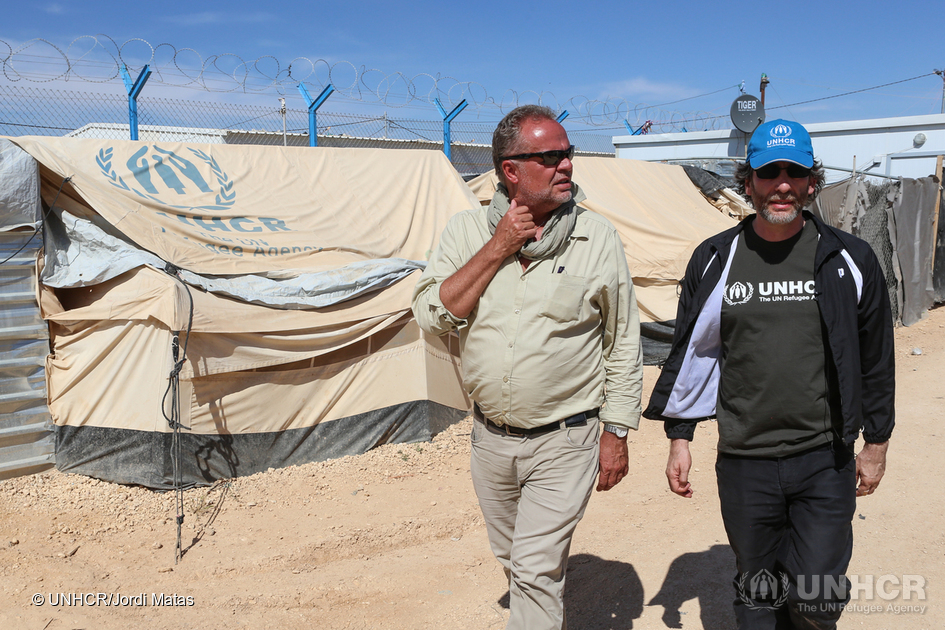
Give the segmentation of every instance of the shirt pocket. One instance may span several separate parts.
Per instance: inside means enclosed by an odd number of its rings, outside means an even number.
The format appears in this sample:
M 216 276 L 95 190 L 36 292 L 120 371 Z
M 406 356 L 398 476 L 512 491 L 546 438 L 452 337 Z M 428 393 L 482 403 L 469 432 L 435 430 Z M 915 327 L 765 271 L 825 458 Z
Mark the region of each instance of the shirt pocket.
M 562 274 L 552 274 L 552 278 L 546 286 L 544 304 L 540 314 L 557 322 L 572 322 L 579 318 L 586 290 L 585 278 L 576 276 L 570 276 Z

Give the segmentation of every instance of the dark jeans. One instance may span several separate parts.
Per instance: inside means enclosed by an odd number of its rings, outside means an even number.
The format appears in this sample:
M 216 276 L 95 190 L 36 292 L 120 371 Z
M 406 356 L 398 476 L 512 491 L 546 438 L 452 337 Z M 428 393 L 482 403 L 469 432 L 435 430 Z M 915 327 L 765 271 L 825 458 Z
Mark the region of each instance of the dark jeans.
M 849 597 L 845 574 L 852 552 L 852 519 L 855 509 L 855 459 L 849 450 L 841 445 L 835 448 L 827 446 L 782 458 L 754 458 L 718 455 L 716 468 L 723 521 L 737 563 L 735 613 L 739 629 L 834 628 Z

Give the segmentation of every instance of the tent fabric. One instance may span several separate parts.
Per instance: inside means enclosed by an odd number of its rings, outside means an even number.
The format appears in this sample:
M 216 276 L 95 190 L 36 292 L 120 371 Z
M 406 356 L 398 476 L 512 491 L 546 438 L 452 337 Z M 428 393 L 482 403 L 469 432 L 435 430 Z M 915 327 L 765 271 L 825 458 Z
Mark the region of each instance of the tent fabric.
M 90 286 L 145 264 L 160 269 L 169 263 L 185 271 L 187 283 L 251 302 L 291 308 L 320 307 L 391 285 L 422 266 L 443 227 L 431 212 L 416 216 L 413 209 L 440 204 L 447 208 L 467 208 L 475 202 L 454 170 L 444 168 L 440 152 L 395 150 L 368 152 L 360 149 L 323 149 L 285 148 L 277 152 L 222 145 L 143 144 L 138 142 L 26 137 L 15 141 L 43 164 L 46 202 L 52 206 L 54 190 L 60 210 L 51 218 L 49 238 L 56 244 L 47 254 L 44 283 L 55 287 Z
M 935 236 L 935 247 L 933 253 L 933 281 L 935 302 L 938 304 L 945 302 L 945 219 L 942 218 L 945 213 L 945 188 L 940 188 L 940 198 L 938 208 L 937 234 Z
M 861 178 L 851 177 L 824 187 L 812 204 L 810 210 L 826 223 L 850 233 L 856 233 L 859 222 L 867 212 L 868 199 L 867 184 Z
M 575 156 L 573 177 L 588 197 L 579 205 L 600 214 L 614 224 L 621 236 L 633 281 L 642 321 L 664 322 L 675 318 L 678 283 L 683 278 L 688 261 L 695 247 L 705 239 L 734 225 L 735 221 L 721 213 L 708 203 L 680 166 L 629 160 Z M 481 203 L 488 203 L 494 193 L 498 179 L 493 171 L 470 181 L 469 186 Z
M 198 374 L 181 380 L 181 423 L 197 434 L 268 432 L 306 427 L 417 400 L 430 400 L 462 411 L 469 408 L 459 383 L 458 346 L 450 347 L 451 340 L 421 334 L 414 321 L 403 317 L 396 325 L 354 343 L 294 364 L 280 364 L 284 369 L 264 368 L 223 373 L 197 368 Z M 156 432 L 170 432 L 162 404 L 172 364 L 169 349 L 173 333 L 155 323 L 101 322 L 85 322 L 70 330 L 56 323 L 52 328 L 56 352 L 47 359 L 49 406 L 57 425 L 106 427 Z M 194 335 L 190 341 L 199 347 L 202 335 Z
M 825 188 L 812 205 L 813 211 L 830 224 L 852 233 L 865 240 L 873 247 L 886 276 L 894 319 L 899 319 L 903 325 L 909 326 L 921 320 L 936 300 L 933 265 L 936 236 L 933 232 L 936 200 L 941 194 L 940 185 L 936 178 L 929 177 L 917 179 L 905 178 L 884 181 L 878 184 L 866 179 L 867 175 L 858 175 Z M 941 267 L 936 259 L 935 265 Z
M 312 311 L 266 308 L 198 290 L 187 290 L 184 284 L 167 274 L 148 267 L 142 267 L 95 286 L 52 291 L 50 287 L 42 286 L 43 317 L 51 321 L 65 322 L 102 319 L 131 320 L 156 319 L 172 330 L 183 330 L 187 328 L 191 298 L 194 304 L 192 328 L 194 332 L 232 333 L 236 334 L 260 331 L 290 331 L 311 328 L 314 316 Z M 419 271 L 412 276 L 390 287 L 342 303 L 317 310 L 317 321 L 321 327 L 342 326 L 346 323 L 408 310 L 413 285 L 419 276 Z
M 932 263 L 935 235 L 933 231 L 935 199 L 939 196 L 940 186 L 937 178 L 926 177 L 918 179 L 901 178 L 901 192 L 893 206 L 896 227 L 895 244 L 902 276 L 903 292 L 903 305 L 901 315 L 903 325 L 910 326 L 923 319 L 934 303 L 934 290 L 932 272 Z
M 50 138 L 18 138 L 14 140 L 40 162 L 41 198 L 51 207 L 40 305 L 50 327 L 53 351 L 46 361 L 49 409 L 57 428 L 57 467 L 114 481 L 166 488 L 172 468 L 166 450 L 170 430 L 165 408 L 175 342 L 187 350 L 179 378 L 180 416 L 185 452 L 185 483 L 206 483 L 222 476 L 249 474 L 266 468 L 351 454 L 387 441 L 424 439 L 467 413 L 470 403 L 461 385 L 458 340 L 424 335 L 412 319 L 409 306 L 414 282 L 451 215 L 477 202 L 441 152 L 174 144 Z
M 414 271 L 425 267 L 425 263 L 395 258 L 367 260 L 316 273 L 273 271 L 258 275 L 250 274 L 228 277 L 204 276 L 181 269 L 182 278 L 189 284 L 204 290 L 254 303 L 287 308 L 308 308 L 328 306 L 392 285 Z M 51 213 L 46 225 L 48 243 L 52 244 L 42 278 L 44 285 L 58 288 L 90 286 L 107 281 L 130 270 L 146 265 L 163 271 L 167 265 L 160 258 L 108 233 L 90 220 L 56 209 Z
M 216 275 L 249 274 L 302 269 L 311 272 L 341 268 L 350 263 L 387 258 L 426 260 L 447 216 L 475 202 L 441 152 L 413 150 L 366 151 L 362 149 L 183 144 L 49 137 L 16 137 L 13 141 L 43 165 L 43 198 L 48 204 L 65 177 L 72 178 L 62 189 L 68 199 L 79 200 L 130 241 L 164 261 L 197 274 Z M 418 208 L 438 208 L 444 211 L 414 212 Z
M 732 189 L 728 188 L 722 188 L 717 191 L 718 198 L 707 197 L 707 200 L 722 213 L 738 221 L 743 219 L 750 215 L 755 213 L 755 211 L 742 196 Z
M 208 485 L 219 479 L 255 474 L 269 469 L 302 464 L 364 452 L 382 444 L 423 441 L 462 419 L 466 413 L 431 401 L 414 401 L 344 418 L 334 422 L 278 432 L 238 434 L 199 434 L 184 432 L 180 437 L 182 452 L 194 454 L 182 461 L 181 476 L 189 484 Z M 174 489 L 171 457 L 172 434 L 112 428 L 59 426 L 56 433 L 57 466 L 62 470 L 129 485 L 139 485 L 160 490 Z
M 696 166 L 688 165 L 682 165 L 682 167 L 690 179 L 700 190 L 705 196 L 713 196 L 723 189 L 731 186 L 733 182 L 733 178 L 723 177 L 716 173 Z

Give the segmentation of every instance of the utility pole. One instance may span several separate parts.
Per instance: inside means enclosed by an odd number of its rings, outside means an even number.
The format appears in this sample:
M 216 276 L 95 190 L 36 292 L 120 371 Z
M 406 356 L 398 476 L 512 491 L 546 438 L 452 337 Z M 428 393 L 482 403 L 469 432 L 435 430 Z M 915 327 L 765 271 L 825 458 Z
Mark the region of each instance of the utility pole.
M 766 74 L 762 72 L 760 83 L 760 89 L 759 87 L 760 95 L 760 100 L 762 107 L 764 107 L 765 101 L 765 91 L 766 87 L 770 82 Z
M 287 111 L 284 97 L 279 97 L 280 105 L 281 105 L 280 110 L 283 126 L 283 136 L 284 146 L 287 146 L 287 138 L 286 119 L 286 115 Z
M 941 77 L 943 81 L 943 93 L 942 98 L 941 113 L 945 113 L 945 71 L 937 69 L 933 70 L 933 72 Z

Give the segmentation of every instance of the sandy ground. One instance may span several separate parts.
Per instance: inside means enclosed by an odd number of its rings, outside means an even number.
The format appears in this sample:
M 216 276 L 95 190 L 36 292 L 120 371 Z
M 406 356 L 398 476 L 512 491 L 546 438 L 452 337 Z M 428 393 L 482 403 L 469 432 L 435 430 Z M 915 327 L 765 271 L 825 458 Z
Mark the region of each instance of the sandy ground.
M 185 492 L 184 558 L 175 565 L 174 495 L 115 485 L 53 471 L 0 483 L 0 628 L 45 630 L 144 627 L 162 629 L 262 628 L 285 629 L 502 629 L 507 619 L 507 584 L 490 550 L 469 478 L 469 418 L 428 443 L 386 446 L 361 456 L 274 471 Z M 595 494 L 574 539 L 566 594 L 570 629 L 731 628 L 734 562 L 719 515 L 713 468 L 716 435 L 714 423 L 701 424 L 693 445 L 695 498 L 686 501 L 669 493 L 663 472 L 667 446 L 659 424 L 644 420 L 640 431 L 630 436 L 631 474 L 612 492 Z M 855 519 L 855 552 L 849 573 L 875 585 L 861 593 L 840 622 L 843 629 L 945 628 L 945 534 L 941 523 L 945 501 L 937 478 L 943 440 L 941 379 L 945 371 L 945 308 L 915 326 L 897 331 L 898 425 L 890 448 L 887 474 L 877 494 L 859 501 Z M 919 576 L 925 587 L 904 600 L 898 585 L 904 576 Z M 647 368 L 647 392 L 656 377 L 656 368 Z

